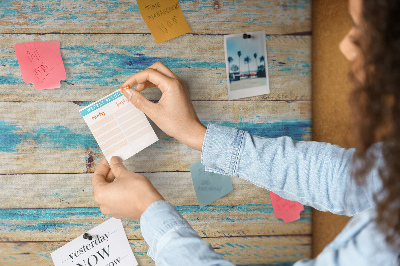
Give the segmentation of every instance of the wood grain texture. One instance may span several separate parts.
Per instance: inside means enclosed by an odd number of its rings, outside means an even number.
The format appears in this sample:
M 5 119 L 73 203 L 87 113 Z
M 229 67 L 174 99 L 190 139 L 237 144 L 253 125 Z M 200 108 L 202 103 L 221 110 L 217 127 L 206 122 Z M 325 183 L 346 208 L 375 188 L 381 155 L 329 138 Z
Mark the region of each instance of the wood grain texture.
M 93 199 L 93 192 L 90 179 L 92 174 L 78 174 L 72 175 L 58 174 L 0 175 L 0 180 L 3 185 L 0 196 L 3 200 L 0 206 L 0 241 L 40 241 L 44 236 L 49 241 L 56 241 L 71 240 L 81 233 L 103 222 L 108 217 L 102 214 Z M 234 191 L 214 202 L 209 206 L 199 209 L 193 185 L 191 179 L 190 172 L 165 172 L 161 173 L 149 173 L 145 174 L 164 197 L 168 201 L 173 204 L 199 234 L 204 237 L 245 236 L 279 235 L 283 238 L 295 235 L 311 235 L 311 210 L 308 206 L 301 214 L 301 219 L 295 222 L 282 225 L 274 216 L 269 196 L 267 191 L 239 178 L 232 178 Z M 138 223 L 130 220 L 124 220 L 125 230 L 130 239 L 142 238 Z
M 264 137 L 289 136 L 296 140 L 311 140 L 311 0 L 239 1 L 180 0 L 181 7 L 192 30 L 190 34 L 157 45 L 139 14 L 135 1 L 53 0 L 23 1 L 5 0 L 0 2 L 0 152 L 1 162 L 0 171 L 0 265 L 52 265 L 50 253 L 108 218 L 101 213 L 93 198 L 90 180 L 91 174 L 103 156 L 78 110 L 115 90 L 132 74 L 142 70 L 160 59 L 188 84 L 190 95 L 202 124 L 214 123 L 246 130 L 252 134 Z M 311 208 L 306 208 L 298 221 L 286 224 L 274 217 L 268 191 L 237 178 L 232 178 L 234 191 L 200 210 L 198 206 L 188 166 L 200 159 L 200 153 L 190 149 L 164 134 L 152 123 L 160 140 L 124 163 L 127 167 L 148 177 L 167 200 L 171 202 L 205 240 L 211 243 L 216 251 L 235 264 L 258 265 L 292 265 L 294 261 L 311 257 Z M 265 29 L 271 94 L 227 102 L 226 77 L 223 44 L 223 35 Z M 56 40 L 61 41 L 61 53 L 68 76 L 59 89 L 38 91 L 23 82 L 13 47 L 16 42 Z M 137 221 L 123 220 L 125 230 L 140 265 L 155 264 L 146 254 L 148 247 L 143 239 Z M 159 100 L 160 92 L 155 89 L 149 89 L 143 94 L 151 100 Z
M 204 240 L 210 243 L 216 251 L 226 259 L 238 265 L 291 265 L 300 258 L 307 258 L 311 255 L 310 244 L 310 238 L 307 236 L 294 236 L 290 238 L 282 238 L 278 236 L 262 236 L 258 237 L 232 237 L 210 238 L 204 238 Z M 0 242 L 0 259 L 1 265 L 10 266 L 27 265 L 52 265 L 51 260 L 50 253 L 68 242 L 53 242 L 43 241 L 41 242 Z M 144 240 L 137 240 L 130 239 L 129 241 L 136 258 L 140 265 L 154 265 L 153 260 L 146 255 L 148 247 Z
M 2 0 L 0 4 L 0 33 L 100 33 L 150 33 L 139 12 L 136 1 L 102 0 L 84 0 L 72 1 L 68 0 L 54 1 L 50 0 L 26 1 Z M 180 5 L 193 34 L 228 34 L 249 31 L 249 24 L 252 31 L 265 30 L 267 34 L 289 34 L 311 32 L 311 0 L 292 1 L 288 0 L 276 1 L 239 1 L 181 0 Z M 153 39 L 150 44 L 156 44 Z
M 301 214 L 300 219 L 292 223 L 283 225 L 274 216 L 271 204 L 230 204 L 228 197 L 221 202 L 226 204 L 218 205 L 214 203 L 199 210 L 199 205 L 184 205 L 175 207 L 201 237 L 211 237 L 215 238 L 233 236 L 279 236 L 283 238 L 299 235 L 311 235 L 311 208 L 306 208 Z M 99 207 L 88 207 L 72 208 L 56 208 L 4 209 L 0 210 L 0 228 L 1 232 L 0 241 L 40 241 L 44 239 L 48 241 L 70 241 L 87 231 L 112 217 L 101 214 Z M 125 231 L 129 239 L 143 239 L 138 221 L 129 220 L 124 222 Z
M 2 174 L 25 173 L 79 173 L 92 172 L 103 157 L 97 143 L 78 111 L 81 107 L 73 103 L 57 102 L 26 103 L 0 102 L 0 131 L 3 135 L 4 141 L 0 143 L 0 149 L 3 163 L 0 167 Z M 205 124 L 212 123 L 244 129 L 255 135 L 267 137 L 277 137 L 285 135 L 297 140 L 309 140 L 311 136 L 310 102 L 288 102 L 276 101 L 272 102 L 250 101 L 222 101 L 217 103 L 208 101 L 193 102 L 195 109 L 201 121 Z M 125 162 L 127 167 L 138 172 L 181 171 L 188 171 L 188 166 L 200 159 L 200 152 L 193 150 L 169 137 L 153 124 L 153 125 L 160 140 Z
M 227 80 L 225 66 L 223 36 L 219 35 L 187 35 L 156 45 L 148 45 L 151 41 L 152 36 L 139 34 L 109 35 L 95 35 L 91 34 L 79 35 L 62 35 L 58 34 L 42 35 L 9 34 L 0 36 L 3 44 L 0 48 L 0 96 L 3 101 L 20 101 L 24 102 L 51 101 L 56 102 L 63 101 L 95 101 L 119 88 L 122 83 L 131 75 L 144 69 L 157 61 L 161 61 L 166 65 L 187 83 L 192 100 L 227 100 Z M 249 98 L 245 100 L 279 100 L 290 101 L 311 99 L 311 36 L 267 36 L 268 69 L 270 78 L 270 94 Z M 63 81 L 60 89 L 40 91 L 34 89 L 32 84 L 25 84 L 21 78 L 21 74 L 14 50 L 14 43 L 49 40 L 59 40 L 61 44 L 61 53 L 67 73 L 67 79 Z M 161 94 L 158 89 L 148 89 L 143 94 L 150 100 L 158 100 Z

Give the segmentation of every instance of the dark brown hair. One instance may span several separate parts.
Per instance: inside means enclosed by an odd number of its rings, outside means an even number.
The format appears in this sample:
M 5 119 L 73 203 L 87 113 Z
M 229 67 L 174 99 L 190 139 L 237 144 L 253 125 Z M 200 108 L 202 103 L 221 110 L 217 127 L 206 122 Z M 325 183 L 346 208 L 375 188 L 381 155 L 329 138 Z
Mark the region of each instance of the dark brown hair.
M 355 135 L 358 142 L 355 160 L 362 163 L 355 167 L 354 176 L 357 182 L 361 184 L 376 162 L 376 158 L 366 151 L 376 142 L 382 142 L 382 157 L 385 165 L 379 169 L 379 174 L 382 181 L 383 187 L 374 197 L 377 212 L 376 221 L 380 230 L 386 237 L 386 242 L 396 250 L 400 250 L 400 0 L 362 0 L 362 19 L 360 35 L 355 42 L 359 47 L 361 52 L 362 62 L 359 66 L 353 64 L 353 69 L 350 74 L 354 89 L 352 93 L 350 102 L 353 110 Z M 362 78 L 356 73 L 363 72 Z

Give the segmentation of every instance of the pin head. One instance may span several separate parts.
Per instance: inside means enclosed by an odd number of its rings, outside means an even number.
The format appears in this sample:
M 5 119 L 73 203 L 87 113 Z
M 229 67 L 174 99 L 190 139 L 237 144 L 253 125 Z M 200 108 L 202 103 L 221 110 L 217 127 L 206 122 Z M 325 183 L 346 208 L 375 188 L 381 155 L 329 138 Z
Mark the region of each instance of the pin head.
M 84 234 L 83 235 L 84 240 L 85 239 L 92 240 L 92 236 L 90 234 L 86 233 Z
M 251 37 L 251 35 L 249 34 L 244 33 L 243 36 L 244 39 L 250 39 Z

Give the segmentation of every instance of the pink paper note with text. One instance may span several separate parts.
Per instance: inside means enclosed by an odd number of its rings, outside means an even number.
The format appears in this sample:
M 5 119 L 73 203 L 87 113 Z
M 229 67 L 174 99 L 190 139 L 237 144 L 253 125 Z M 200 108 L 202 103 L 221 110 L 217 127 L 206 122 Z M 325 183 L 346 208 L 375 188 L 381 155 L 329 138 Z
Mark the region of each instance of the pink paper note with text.
M 36 90 L 60 88 L 60 81 L 66 79 L 66 74 L 60 51 L 60 41 L 40 41 L 38 42 L 16 43 L 14 47 L 23 79 L 25 83 L 33 83 Z
M 301 203 L 293 201 L 287 200 L 281 197 L 270 191 L 270 197 L 274 212 L 276 218 L 281 219 L 285 222 L 283 223 L 288 223 L 299 219 L 300 217 L 300 213 L 304 210 L 304 206 Z

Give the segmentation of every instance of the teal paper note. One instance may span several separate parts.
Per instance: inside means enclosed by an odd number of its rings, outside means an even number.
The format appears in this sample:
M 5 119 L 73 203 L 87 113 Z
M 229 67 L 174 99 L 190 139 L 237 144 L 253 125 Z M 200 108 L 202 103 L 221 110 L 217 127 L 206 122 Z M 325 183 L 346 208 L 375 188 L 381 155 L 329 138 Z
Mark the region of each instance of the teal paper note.
M 230 176 L 223 175 L 205 171 L 205 167 L 201 164 L 201 160 L 189 166 L 196 194 L 200 207 L 200 209 L 227 194 L 233 190 L 232 184 Z

